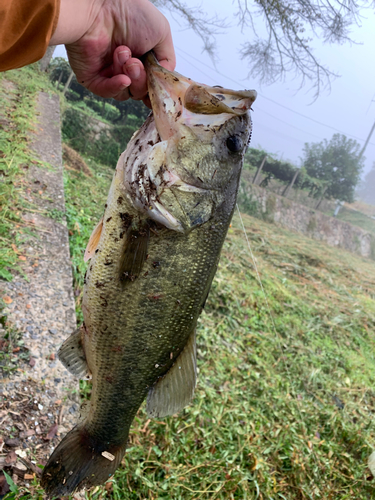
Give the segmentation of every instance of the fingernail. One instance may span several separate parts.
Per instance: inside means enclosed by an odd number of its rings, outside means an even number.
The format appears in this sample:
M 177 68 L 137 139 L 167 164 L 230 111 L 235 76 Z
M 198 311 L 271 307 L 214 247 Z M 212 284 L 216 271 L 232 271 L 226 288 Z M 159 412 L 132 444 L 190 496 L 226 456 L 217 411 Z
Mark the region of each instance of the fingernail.
M 140 68 L 138 64 L 132 64 L 128 66 L 126 66 L 126 71 L 128 75 L 131 79 L 138 79 L 140 76 L 141 72 Z
M 131 55 L 129 50 L 123 50 L 124 51 L 120 51 L 118 54 L 119 63 L 121 64 L 125 64 L 127 62 Z

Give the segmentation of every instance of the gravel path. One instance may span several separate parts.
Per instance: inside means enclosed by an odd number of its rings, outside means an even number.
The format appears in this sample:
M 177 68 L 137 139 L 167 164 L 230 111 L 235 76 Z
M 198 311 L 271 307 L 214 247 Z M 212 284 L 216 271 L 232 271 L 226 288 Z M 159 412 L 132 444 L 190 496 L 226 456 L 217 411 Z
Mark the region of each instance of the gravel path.
M 26 191 L 25 198 L 38 205 L 38 211 L 23 214 L 24 223 L 36 235 L 32 237 L 27 236 L 23 245 L 19 247 L 26 259 L 22 266 L 29 281 L 17 275 L 11 283 L 0 282 L 0 296 L 4 294 L 13 300 L 6 308 L 9 323 L 22 332 L 25 345 L 31 355 L 29 363 L 19 364 L 17 369 L 7 378 L 0 380 L 0 470 L 5 460 L 13 458 L 13 478 L 22 483 L 34 473 L 31 465 L 25 468 L 25 463 L 43 463 L 63 436 L 76 422 L 79 408 L 78 381 L 66 371 L 56 357 L 58 347 L 76 327 L 76 320 L 68 237 L 64 213 L 65 209 L 62 170 L 59 101 L 58 96 L 40 92 L 37 109 L 39 116 L 32 139 L 32 148 L 40 159 L 49 164 L 45 168 L 30 164 L 25 171 Z M 46 218 L 45 209 L 52 216 Z M 16 440 L 10 444 L 9 439 Z

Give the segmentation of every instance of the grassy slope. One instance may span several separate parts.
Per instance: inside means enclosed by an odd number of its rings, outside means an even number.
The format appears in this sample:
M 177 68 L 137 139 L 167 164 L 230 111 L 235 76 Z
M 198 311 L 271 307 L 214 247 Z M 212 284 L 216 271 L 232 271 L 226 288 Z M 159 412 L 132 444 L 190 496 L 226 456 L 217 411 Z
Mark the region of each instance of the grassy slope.
M 23 69 L 0 73 L 0 280 L 12 281 L 15 270 L 22 274 L 19 263 L 26 259 L 19 248 L 24 244 L 33 233 L 32 229 L 23 218 L 22 214 L 29 212 L 40 211 L 39 207 L 30 202 L 24 194 L 36 187 L 25 178 L 25 173 L 31 164 L 36 164 L 45 168 L 49 168 L 47 164 L 41 162 L 30 148 L 29 141 L 30 133 L 37 124 L 37 120 L 35 108 L 37 95 L 40 90 L 49 92 L 53 90 L 45 74 L 38 71 L 35 64 Z M 29 355 L 21 350 L 17 355 L 13 354 L 13 349 L 23 345 L 22 335 L 13 327 L 7 324 L 7 319 L 3 312 L 3 297 L 0 295 L 0 324 L 5 327 L 5 332 L 0 334 L 0 374 L 17 369 L 18 359 Z M 5 296 L 5 300 L 10 298 Z
M 367 231 L 375 235 L 375 220 L 371 218 L 363 213 L 351 209 L 344 206 L 340 211 L 337 217 L 339 219 L 349 223 L 353 225 L 358 226 Z
M 136 419 L 131 434 L 131 445 L 111 488 L 90 493 L 90 498 L 141 499 L 255 498 L 272 499 L 333 498 L 374 498 L 375 490 L 365 463 L 375 444 L 372 418 L 375 402 L 373 389 L 375 305 L 375 264 L 248 217 L 244 218 L 267 299 L 259 286 L 244 235 L 236 217 L 225 246 L 219 270 L 199 328 L 199 383 L 193 403 L 179 415 L 162 421 L 147 421 L 143 408 Z M 28 68 L 8 75 L 22 86 L 22 92 L 16 95 L 17 105 L 2 102 L 19 128 L 2 133 L 1 169 L 6 172 L 6 182 L 2 182 L 0 223 L 6 225 L 1 236 L 2 258 L 10 259 L 8 269 L 17 265 L 17 252 L 11 253 L 10 238 L 16 246 L 22 225 L 19 213 L 28 208 L 22 198 L 22 170 L 25 163 L 31 160 L 23 135 L 29 127 L 31 108 L 36 91 L 48 84 Z M 65 173 L 68 218 L 78 303 L 85 268 L 82 253 L 91 230 L 102 213 L 112 173 L 108 168 L 90 164 L 95 175 L 93 180 L 71 170 Z M 10 143 L 14 150 L 7 152 Z
M 148 421 L 142 407 L 131 430 L 130 447 L 109 491 L 99 488 L 90 494 L 90 498 L 136 499 L 326 499 L 373 498 L 375 494 L 372 477 L 366 466 L 367 458 L 375 447 L 373 415 L 375 408 L 374 378 L 375 274 L 374 263 L 246 216 L 244 221 L 265 293 L 260 288 L 243 231 L 236 215 L 224 248 L 220 266 L 205 310 L 200 320 L 198 333 L 199 383 L 193 403 L 177 416 L 158 421 Z M 77 294 L 81 286 L 85 267 L 82 260 L 82 253 L 91 230 L 102 213 L 112 172 L 98 165 L 92 165 L 93 179 L 71 170 L 65 173 L 67 210 Z
M 0 117 L 1 121 L 0 134 L 0 279 L 12 280 L 11 269 L 20 269 L 17 264 L 18 258 L 16 246 L 27 230 L 21 216 L 21 212 L 36 209 L 22 195 L 28 187 L 25 182 L 23 176 L 25 169 L 28 169 L 30 163 L 39 163 L 29 148 L 28 135 L 34 126 L 36 97 L 39 90 L 49 91 L 49 85 L 44 75 L 29 68 L 22 69 L 0 74 Z M 6 81 L 12 82 L 10 88 Z

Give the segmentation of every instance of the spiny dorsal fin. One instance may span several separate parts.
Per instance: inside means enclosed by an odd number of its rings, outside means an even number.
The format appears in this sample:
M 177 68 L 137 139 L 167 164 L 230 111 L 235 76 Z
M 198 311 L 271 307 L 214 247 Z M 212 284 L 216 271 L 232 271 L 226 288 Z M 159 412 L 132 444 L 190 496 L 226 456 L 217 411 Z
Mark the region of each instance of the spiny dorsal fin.
M 184 408 L 191 400 L 193 396 L 196 384 L 197 375 L 196 371 L 196 333 L 195 330 L 190 336 L 186 345 L 174 364 L 163 378 L 162 378 L 149 390 L 147 401 L 147 412 L 149 417 L 162 417 L 175 414 Z
M 90 372 L 87 363 L 85 354 L 82 343 L 83 328 L 81 327 L 68 337 L 68 339 L 63 343 L 58 352 L 58 357 L 68 371 L 81 379 L 86 379 L 90 378 Z
M 97 249 L 101 235 L 103 226 L 103 217 L 102 217 L 99 222 L 94 229 L 89 239 L 85 252 L 84 257 L 84 261 L 87 262 L 94 254 L 96 249 Z

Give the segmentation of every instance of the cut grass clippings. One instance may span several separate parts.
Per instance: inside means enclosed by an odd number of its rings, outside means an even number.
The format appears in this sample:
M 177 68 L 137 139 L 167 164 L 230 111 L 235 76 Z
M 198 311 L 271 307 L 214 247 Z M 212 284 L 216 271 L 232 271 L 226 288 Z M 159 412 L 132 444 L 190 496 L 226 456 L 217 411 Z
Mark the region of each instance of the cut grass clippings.
M 219 268 L 198 327 L 198 354 L 199 380 L 193 403 L 178 415 L 159 420 L 148 420 L 144 408 L 140 409 L 131 429 L 129 448 L 110 485 L 96 488 L 87 494 L 87 498 L 128 500 L 151 499 L 268 499 L 369 499 L 375 497 L 375 482 L 367 466 L 367 458 L 375 447 L 375 393 L 373 388 L 375 381 L 375 266 L 373 262 L 244 215 L 244 222 L 262 284 L 261 288 L 237 213 L 225 243 Z M 72 170 L 65 171 L 65 188 L 71 251 L 74 265 L 76 296 L 79 303 L 85 269 L 82 256 L 89 236 L 102 214 L 113 170 L 90 162 L 93 178 Z M 85 382 L 84 395 L 89 397 L 89 387 Z
M 224 246 L 220 266 L 198 328 L 198 352 L 199 382 L 193 402 L 178 415 L 159 420 L 148 420 L 143 406 L 139 411 L 131 428 L 129 447 L 120 467 L 109 484 L 86 493 L 86 498 L 123 500 L 156 499 L 174 500 L 227 499 L 299 500 L 306 499 L 370 499 L 375 497 L 375 482 L 367 466 L 367 460 L 375 446 L 374 420 L 375 400 L 374 386 L 375 263 L 244 215 L 244 223 L 256 261 L 256 270 L 237 214 Z M 21 211 L 24 207 L 22 178 L 23 164 L 31 160 L 27 147 L 26 130 L 30 125 L 31 105 L 37 88 L 44 85 L 37 72 L 27 68 L 9 76 L 19 85 L 25 85 L 13 101 L 1 102 L 9 116 L 9 123 L 18 123 L 14 130 L 5 126 L 1 136 L 1 200 L 0 224 L 9 224 L 0 235 L 0 255 L 8 264 L 4 268 L 11 272 L 16 266 L 17 246 Z M 67 217 L 74 274 L 76 299 L 79 307 L 86 266 L 83 262 L 83 253 L 90 234 L 103 212 L 113 170 L 87 160 L 93 177 L 67 168 L 64 175 Z M 29 488 L 16 486 L 13 498 L 43 499 L 43 493 L 35 478 Z M 12 336 L 6 348 L 10 357 L 18 339 Z M 89 398 L 90 388 L 86 382 L 82 387 L 84 396 Z M 59 219 L 63 216 L 57 211 L 49 215 Z M 16 254 L 3 254 L 9 246 Z M 10 151 L 9 143 L 18 149 Z

